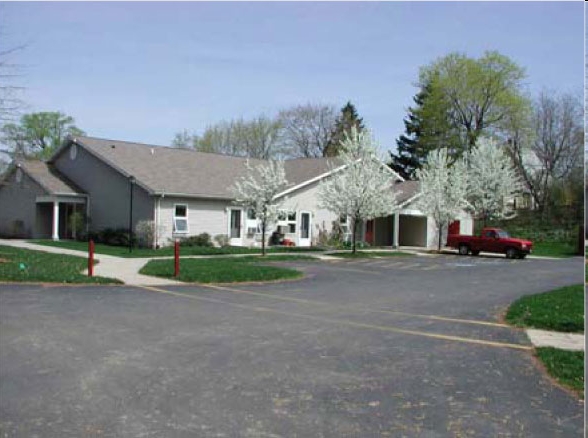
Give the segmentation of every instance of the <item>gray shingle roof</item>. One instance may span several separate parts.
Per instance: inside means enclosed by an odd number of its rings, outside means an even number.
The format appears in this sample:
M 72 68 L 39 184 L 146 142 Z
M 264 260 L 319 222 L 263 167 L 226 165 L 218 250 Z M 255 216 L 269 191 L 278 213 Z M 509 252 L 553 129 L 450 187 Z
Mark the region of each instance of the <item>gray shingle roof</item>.
M 404 182 L 399 182 L 394 185 L 394 190 L 398 193 L 396 198 L 399 205 L 404 203 L 413 197 L 419 192 L 420 188 L 420 181 L 402 181 Z
M 232 197 L 229 190 L 236 179 L 246 174 L 246 158 L 229 156 L 219 154 L 199 152 L 192 150 L 150 145 L 89 137 L 76 137 L 76 142 L 126 175 L 133 175 L 141 185 L 153 193 L 179 194 L 228 199 Z M 286 178 L 291 187 L 330 171 L 330 163 L 337 163 L 331 158 L 317 158 L 315 159 L 297 159 L 285 161 Z M 251 164 L 264 162 L 261 160 L 249 159 Z
M 20 167 L 24 172 L 41 185 L 44 190 L 51 195 L 71 195 L 75 196 L 84 194 L 85 193 L 72 182 L 60 173 L 51 165 L 45 162 L 38 160 L 26 160 L 17 163 L 17 167 Z

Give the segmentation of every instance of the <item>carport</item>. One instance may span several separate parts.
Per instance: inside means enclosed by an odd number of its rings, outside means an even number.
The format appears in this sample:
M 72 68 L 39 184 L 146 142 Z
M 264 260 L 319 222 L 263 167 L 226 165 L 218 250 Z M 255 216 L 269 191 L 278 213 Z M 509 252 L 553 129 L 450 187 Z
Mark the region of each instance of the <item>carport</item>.
M 399 214 L 399 242 L 400 246 L 427 247 L 427 216 L 419 215 L 412 213 L 414 214 Z

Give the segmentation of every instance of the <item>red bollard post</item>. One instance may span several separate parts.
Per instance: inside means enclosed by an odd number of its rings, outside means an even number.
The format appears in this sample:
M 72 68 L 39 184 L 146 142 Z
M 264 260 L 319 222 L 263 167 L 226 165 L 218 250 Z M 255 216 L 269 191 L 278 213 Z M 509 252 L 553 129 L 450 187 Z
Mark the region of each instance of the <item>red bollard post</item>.
M 88 276 L 91 277 L 93 276 L 94 260 L 94 241 L 90 239 L 88 243 L 88 254 L 89 252 L 88 261 Z
M 180 252 L 179 245 L 179 241 L 175 240 L 174 253 L 174 277 L 179 277 L 180 271 L 180 263 L 179 258 Z

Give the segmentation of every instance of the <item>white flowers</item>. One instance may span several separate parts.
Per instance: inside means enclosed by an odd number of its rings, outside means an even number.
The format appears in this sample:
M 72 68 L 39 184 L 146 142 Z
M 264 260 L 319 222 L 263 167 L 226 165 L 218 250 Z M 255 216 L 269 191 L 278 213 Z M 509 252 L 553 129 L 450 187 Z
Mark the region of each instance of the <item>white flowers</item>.
M 365 130 L 360 132 L 353 126 L 350 133 L 346 135 L 343 143 L 340 157 L 342 169 L 337 171 L 320 185 L 319 192 L 319 207 L 324 208 L 334 213 L 339 217 L 349 217 L 354 245 L 357 226 L 361 221 L 390 215 L 398 208 L 393 187 L 394 178 L 391 172 L 378 157 L 376 148 L 369 132 Z

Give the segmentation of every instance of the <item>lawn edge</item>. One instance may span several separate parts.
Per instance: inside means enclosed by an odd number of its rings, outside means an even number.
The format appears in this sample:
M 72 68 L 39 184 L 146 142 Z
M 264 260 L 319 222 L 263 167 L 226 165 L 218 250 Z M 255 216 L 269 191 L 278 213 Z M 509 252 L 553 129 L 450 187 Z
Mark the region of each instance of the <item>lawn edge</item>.
M 585 387 L 584 391 L 573 388 L 561 382 L 555 377 L 548 372 L 547 366 L 543 362 L 538 355 L 535 345 L 531 351 L 531 359 L 535 366 L 548 381 L 553 385 L 557 387 L 567 393 L 573 396 L 582 403 L 585 403 Z M 584 393 L 584 396 L 581 395 Z

